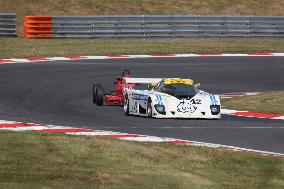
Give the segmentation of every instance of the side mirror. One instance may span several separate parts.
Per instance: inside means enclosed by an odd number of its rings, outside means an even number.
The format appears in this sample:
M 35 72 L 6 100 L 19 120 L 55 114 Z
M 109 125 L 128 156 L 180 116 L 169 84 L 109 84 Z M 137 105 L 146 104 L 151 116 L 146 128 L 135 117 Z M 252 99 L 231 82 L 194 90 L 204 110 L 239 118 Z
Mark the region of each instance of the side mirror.
M 198 83 L 194 85 L 196 86 L 194 87 L 199 88 L 201 84 L 199 83 Z

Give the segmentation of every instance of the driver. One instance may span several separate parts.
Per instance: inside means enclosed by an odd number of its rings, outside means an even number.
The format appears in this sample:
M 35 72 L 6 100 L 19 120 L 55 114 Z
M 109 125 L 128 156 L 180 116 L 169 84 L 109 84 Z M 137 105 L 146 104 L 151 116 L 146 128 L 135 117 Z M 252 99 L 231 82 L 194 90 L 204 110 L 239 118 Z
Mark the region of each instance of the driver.
M 175 87 L 171 84 L 167 84 L 163 86 L 162 91 L 163 92 L 169 94 L 173 94 L 176 88 L 177 87 Z

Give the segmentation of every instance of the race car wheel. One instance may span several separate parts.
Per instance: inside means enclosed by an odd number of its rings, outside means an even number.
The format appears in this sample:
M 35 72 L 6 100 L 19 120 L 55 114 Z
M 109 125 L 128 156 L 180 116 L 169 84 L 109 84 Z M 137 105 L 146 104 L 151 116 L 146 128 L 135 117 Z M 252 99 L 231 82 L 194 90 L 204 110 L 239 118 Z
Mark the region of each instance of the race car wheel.
M 153 110 L 152 109 L 152 103 L 150 98 L 147 103 L 147 117 L 152 117 Z
M 124 109 L 125 115 L 129 115 L 129 102 L 128 95 L 125 95 L 124 104 Z
M 94 84 L 93 87 L 93 103 L 96 104 L 96 93 L 97 87 L 100 85 L 98 84 Z
M 95 98 L 95 102 L 98 106 L 102 106 L 103 105 L 104 97 L 104 90 L 103 89 L 99 84 L 96 88 Z

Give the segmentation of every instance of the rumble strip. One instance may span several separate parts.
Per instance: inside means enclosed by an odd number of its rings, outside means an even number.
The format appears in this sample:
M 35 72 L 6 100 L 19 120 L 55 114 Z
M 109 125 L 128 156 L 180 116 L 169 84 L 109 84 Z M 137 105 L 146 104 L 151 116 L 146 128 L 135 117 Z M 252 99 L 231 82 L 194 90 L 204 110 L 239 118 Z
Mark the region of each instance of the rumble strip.
M 48 133 L 64 133 L 70 135 L 79 135 L 92 136 L 97 137 L 112 138 L 131 141 L 144 142 L 161 142 L 173 144 L 178 145 L 185 145 L 198 146 L 214 148 L 220 148 L 228 150 L 237 151 L 243 151 L 265 155 L 279 156 L 284 157 L 284 154 L 272 152 L 256 150 L 244 148 L 225 145 L 209 143 L 194 141 L 177 139 L 171 138 L 152 136 L 136 134 L 133 134 L 117 132 L 98 130 L 70 127 L 65 126 L 45 125 L 30 123 L 17 122 L 13 121 L 0 120 L 0 130 L 19 131 L 39 132 Z

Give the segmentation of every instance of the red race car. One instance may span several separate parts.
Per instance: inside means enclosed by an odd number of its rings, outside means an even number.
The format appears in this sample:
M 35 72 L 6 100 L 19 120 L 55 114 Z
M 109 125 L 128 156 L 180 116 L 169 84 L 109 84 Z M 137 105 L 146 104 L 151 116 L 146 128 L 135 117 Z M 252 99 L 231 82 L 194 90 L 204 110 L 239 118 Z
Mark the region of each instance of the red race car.
M 118 105 L 122 106 L 124 104 L 125 90 L 126 88 L 131 89 L 133 89 L 137 86 L 134 84 L 124 84 L 122 80 L 124 78 L 131 78 L 131 74 L 129 70 L 124 70 L 121 75 L 122 76 L 117 76 L 114 85 L 114 91 L 112 91 L 109 93 L 105 93 L 103 87 L 99 84 L 94 84 L 93 87 L 93 103 L 99 106 L 101 106 L 105 103 L 107 105 Z

